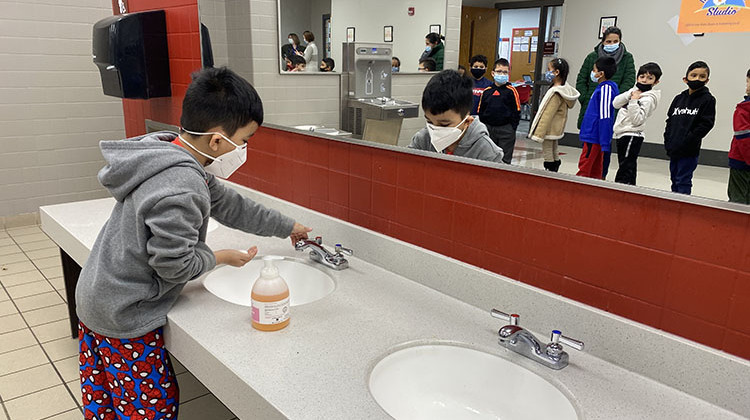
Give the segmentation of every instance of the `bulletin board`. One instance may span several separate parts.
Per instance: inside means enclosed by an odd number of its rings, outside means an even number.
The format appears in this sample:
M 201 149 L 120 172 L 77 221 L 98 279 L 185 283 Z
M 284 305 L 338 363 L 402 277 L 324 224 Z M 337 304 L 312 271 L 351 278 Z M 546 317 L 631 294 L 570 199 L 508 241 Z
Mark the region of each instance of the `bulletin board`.
M 536 57 L 538 46 L 538 27 L 532 28 L 515 28 L 512 30 L 510 60 L 511 66 L 509 81 L 521 80 L 523 75 L 528 74 L 533 76 L 536 63 Z

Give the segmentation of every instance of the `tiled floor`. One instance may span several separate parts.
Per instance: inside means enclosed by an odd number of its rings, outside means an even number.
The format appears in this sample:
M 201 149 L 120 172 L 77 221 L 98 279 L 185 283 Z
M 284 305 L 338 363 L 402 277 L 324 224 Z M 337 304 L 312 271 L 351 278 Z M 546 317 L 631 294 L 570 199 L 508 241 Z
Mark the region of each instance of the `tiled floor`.
M 694 174 L 692 195 L 728 202 L 727 188 L 729 169 L 721 167 L 699 165 Z M 670 188 L 669 161 L 661 159 L 639 157 L 637 163 L 637 185 L 669 192 L 671 194 Z M 517 133 L 516 146 L 514 150 L 512 164 L 517 165 L 543 169 L 543 159 L 541 149 L 541 144 L 525 138 L 528 128 L 528 122 L 522 121 Z M 559 172 L 569 174 L 575 174 L 578 169 L 578 161 L 581 152 L 580 148 L 561 146 L 559 148 L 562 163 Z M 611 162 L 607 180 L 613 182 L 618 166 L 616 153 L 611 156 Z
M 0 231 L 0 420 L 36 420 L 41 419 L 70 420 L 83 418 L 81 409 L 78 376 L 77 340 L 71 338 L 59 252 L 55 245 L 37 225 Z M 173 357 L 180 389 L 180 420 L 231 419 L 236 417 Z

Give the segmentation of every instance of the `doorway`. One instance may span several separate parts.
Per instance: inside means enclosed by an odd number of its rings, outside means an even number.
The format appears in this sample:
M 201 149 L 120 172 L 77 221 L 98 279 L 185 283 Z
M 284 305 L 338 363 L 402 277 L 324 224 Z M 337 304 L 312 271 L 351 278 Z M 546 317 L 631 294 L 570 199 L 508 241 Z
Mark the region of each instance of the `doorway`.
M 557 57 L 561 33 L 560 28 L 562 20 L 562 2 L 548 1 L 497 3 L 500 10 L 498 29 L 498 49 L 497 56 L 508 59 L 511 65 L 510 79 L 518 90 L 522 105 L 522 119 L 517 131 L 524 136 L 528 133 L 530 124 L 538 108 L 539 104 L 550 84 L 544 81 L 542 77 L 549 61 Z M 529 7 L 530 4 L 539 4 L 539 7 Z

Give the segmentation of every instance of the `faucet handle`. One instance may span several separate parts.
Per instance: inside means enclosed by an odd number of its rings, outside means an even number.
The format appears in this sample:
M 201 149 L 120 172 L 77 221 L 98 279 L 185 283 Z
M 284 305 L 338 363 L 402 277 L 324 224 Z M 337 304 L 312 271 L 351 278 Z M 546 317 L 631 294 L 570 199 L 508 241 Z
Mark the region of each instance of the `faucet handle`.
M 581 341 L 562 335 L 561 331 L 557 330 L 553 330 L 551 336 L 551 343 L 556 344 L 561 343 L 580 351 L 584 350 L 584 343 Z
M 340 244 L 335 244 L 335 253 L 338 254 L 342 253 L 347 255 L 352 256 L 353 254 L 353 250 L 344 247 Z
M 509 325 L 519 325 L 520 315 L 516 314 L 510 314 L 510 315 L 496 309 L 491 309 L 491 316 L 502 320 L 509 323 Z
M 317 236 L 315 239 L 315 241 L 318 245 L 322 245 L 322 236 Z

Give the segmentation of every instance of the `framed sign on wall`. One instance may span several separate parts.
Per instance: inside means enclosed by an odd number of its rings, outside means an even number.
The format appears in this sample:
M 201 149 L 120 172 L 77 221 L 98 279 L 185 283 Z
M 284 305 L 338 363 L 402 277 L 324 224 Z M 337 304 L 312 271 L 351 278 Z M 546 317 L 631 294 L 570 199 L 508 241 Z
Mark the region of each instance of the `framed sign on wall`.
M 600 17 L 599 32 L 598 39 L 603 39 L 605 30 L 610 27 L 615 26 L 616 26 L 617 21 L 617 17 L 615 16 L 611 16 L 607 17 Z

